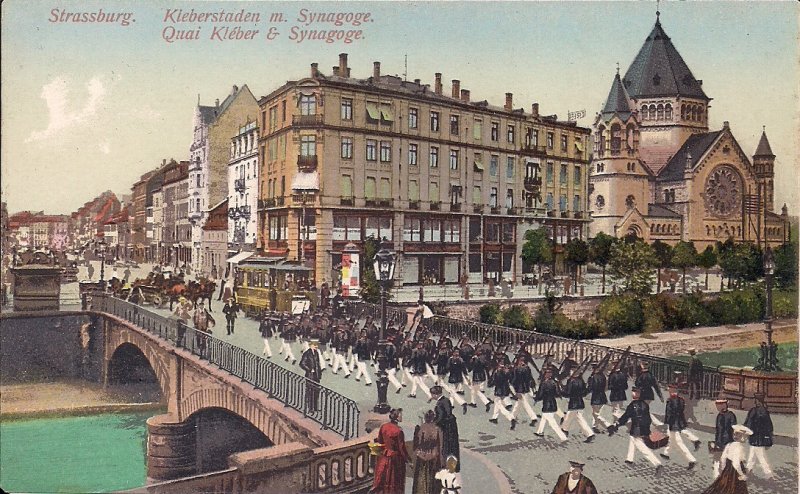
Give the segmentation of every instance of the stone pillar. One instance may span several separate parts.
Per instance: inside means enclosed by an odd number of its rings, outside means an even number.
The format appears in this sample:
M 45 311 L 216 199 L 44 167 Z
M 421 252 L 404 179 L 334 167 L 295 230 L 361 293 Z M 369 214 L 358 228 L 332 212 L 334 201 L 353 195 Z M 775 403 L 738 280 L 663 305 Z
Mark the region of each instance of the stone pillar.
M 147 444 L 147 476 L 149 481 L 159 481 L 170 480 L 196 474 L 196 435 L 193 421 L 179 422 L 171 415 L 164 414 L 151 417 L 147 420 L 148 433 Z

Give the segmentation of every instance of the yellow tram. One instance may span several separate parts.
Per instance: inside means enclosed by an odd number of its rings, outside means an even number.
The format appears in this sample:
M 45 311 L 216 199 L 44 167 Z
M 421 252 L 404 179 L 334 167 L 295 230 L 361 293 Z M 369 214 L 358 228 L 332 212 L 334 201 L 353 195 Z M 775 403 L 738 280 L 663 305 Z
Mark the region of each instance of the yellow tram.
M 308 306 L 312 310 L 316 307 L 318 295 L 308 278 L 312 269 L 295 262 L 264 258 L 252 257 L 238 264 L 235 271 L 237 302 L 246 315 L 253 316 L 271 310 L 286 312 L 292 311 L 292 301 L 304 296 L 309 301 Z

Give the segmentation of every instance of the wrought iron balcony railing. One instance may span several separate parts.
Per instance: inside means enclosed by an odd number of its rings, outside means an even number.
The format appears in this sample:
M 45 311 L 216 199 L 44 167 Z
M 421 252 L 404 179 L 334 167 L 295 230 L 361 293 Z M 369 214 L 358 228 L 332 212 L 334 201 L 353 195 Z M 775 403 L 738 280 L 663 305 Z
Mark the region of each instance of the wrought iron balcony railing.
M 234 190 L 238 192 L 244 192 L 246 189 L 245 179 L 241 178 L 239 179 L 235 179 L 234 182 Z
M 317 166 L 318 162 L 317 155 L 299 155 L 297 163 L 298 163 L 298 168 L 305 171 L 313 171 Z

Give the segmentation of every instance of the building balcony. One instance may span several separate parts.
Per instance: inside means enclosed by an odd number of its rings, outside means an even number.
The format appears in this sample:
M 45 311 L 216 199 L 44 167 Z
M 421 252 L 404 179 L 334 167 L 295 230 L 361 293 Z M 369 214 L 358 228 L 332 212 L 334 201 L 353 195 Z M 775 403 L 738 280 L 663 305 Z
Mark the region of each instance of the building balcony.
M 282 196 L 280 197 L 275 198 L 275 205 L 278 206 L 283 206 L 285 202 L 285 198 Z
M 579 211 L 575 211 L 577 212 L 574 212 L 574 218 L 577 219 L 583 219 L 583 212 Z
M 556 215 L 556 211 L 551 209 L 552 210 L 547 210 L 546 215 L 548 217 L 555 217 Z
M 380 207 L 390 208 L 393 207 L 393 200 L 391 199 L 384 198 L 378 200 L 376 204 Z
M 417 199 L 417 201 L 409 201 L 409 209 L 418 210 L 420 209 L 420 203 Z
M 239 179 L 235 179 L 234 182 L 234 190 L 241 193 L 245 191 L 246 190 L 245 179 L 241 178 Z
M 569 218 L 570 214 L 569 215 L 569 211 L 561 211 L 560 213 L 560 217 L 563 218 Z
M 369 198 L 365 199 L 365 206 L 368 207 L 376 207 L 378 204 L 378 200 L 374 198 Z
M 344 196 L 340 198 L 340 204 L 344 206 L 354 206 L 354 198 L 352 197 L 344 197 Z
M 432 211 L 439 211 L 440 209 L 440 202 L 438 201 L 432 202 L 434 201 L 430 202 L 429 209 Z
M 515 215 L 519 214 L 518 209 L 519 208 L 511 207 L 507 207 L 506 209 L 506 213 L 509 215 Z
M 317 155 L 299 155 L 297 161 L 298 168 L 302 171 L 307 172 L 313 171 L 316 169 L 318 162 Z
M 313 115 L 293 115 L 292 123 L 296 126 L 318 126 L 322 124 L 324 120 L 322 114 L 317 114 Z
M 546 146 L 540 145 L 536 145 L 531 143 L 529 144 L 524 144 L 522 147 L 522 151 L 527 153 L 540 154 L 546 154 Z
M 462 204 L 460 203 L 456 203 L 454 204 L 450 204 L 450 211 L 453 212 L 460 212 L 462 209 Z
M 538 216 L 545 216 L 547 211 L 543 208 L 535 207 L 525 207 L 523 211 L 521 212 L 525 215 Z
M 491 206 L 490 209 L 490 213 L 493 214 L 500 214 L 501 208 L 497 206 Z

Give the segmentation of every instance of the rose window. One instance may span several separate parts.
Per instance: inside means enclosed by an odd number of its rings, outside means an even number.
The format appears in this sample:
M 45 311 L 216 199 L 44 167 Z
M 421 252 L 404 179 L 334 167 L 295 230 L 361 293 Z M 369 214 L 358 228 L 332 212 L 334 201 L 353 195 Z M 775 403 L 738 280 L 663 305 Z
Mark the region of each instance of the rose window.
M 705 190 L 705 196 L 707 209 L 713 214 L 717 216 L 728 216 L 737 210 L 740 204 L 742 191 L 740 178 L 737 172 L 729 166 L 718 166 L 711 174 L 706 181 Z

